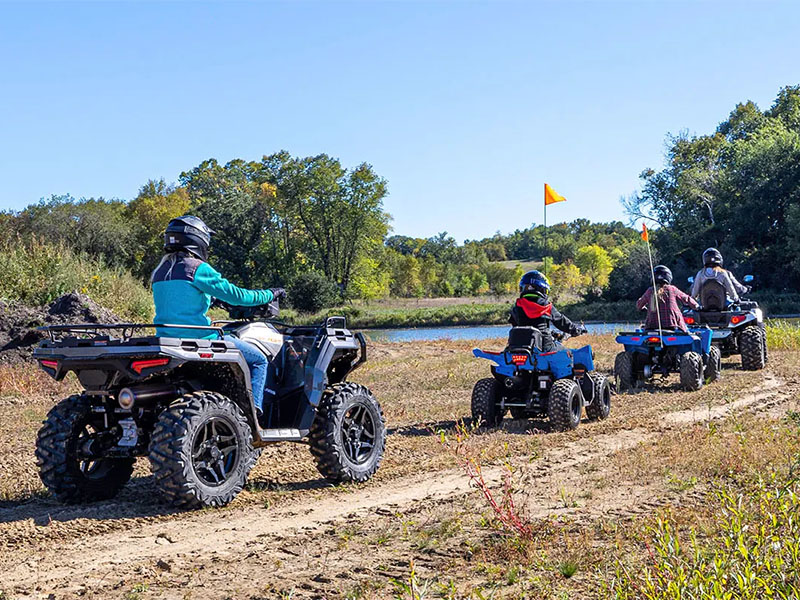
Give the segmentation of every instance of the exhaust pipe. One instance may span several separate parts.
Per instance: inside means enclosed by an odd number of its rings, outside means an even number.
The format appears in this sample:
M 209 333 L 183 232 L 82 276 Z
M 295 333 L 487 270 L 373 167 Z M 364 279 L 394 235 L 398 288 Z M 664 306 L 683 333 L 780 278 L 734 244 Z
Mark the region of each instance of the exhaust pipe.
M 131 410 L 135 404 L 145 404 L 156 400 L 176 397 L 180 394 L 178 389 L 173 385 L 156 384 L 131 388 L 123 388 L 117 395 L 117 400 L 121 408 L 125 410 Z

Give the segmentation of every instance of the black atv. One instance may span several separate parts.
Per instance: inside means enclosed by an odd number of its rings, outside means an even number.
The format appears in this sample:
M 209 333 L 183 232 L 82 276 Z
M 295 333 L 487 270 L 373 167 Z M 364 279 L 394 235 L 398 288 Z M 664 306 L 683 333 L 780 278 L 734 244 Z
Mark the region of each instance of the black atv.
M 765 367 L 768 357 L 765 325 L 762 311 L 756 302 L 743 299 L 728 306 L 725 291 L 722 285 L 712 280 L 705 283 L 700 293 L 701 310 L 697 311 L 689 309 L 684 310 L 684 317 L 687 324 L 692 327 L 709 326 L 713 333 L 712 343 L 719 348 L 723 357 L 740 354 L 743 370 L 759 370 Z M 753 275 L 746 275 L 743 279 L 744 283 L 750 285 L 753 281 Z M 694 282 L 694 277 L 688 279 L 690 284 Z
M 71 504 L 113 498 L 131 476 L 136 457 L 148 456 L 157 488 L 168 502 L 179 507 L 223 506 L 235 498 L 245 484 L 262 446 L 281 441 L 308 442 L 319 472 L 331 482 L 365 481 L 378 470 L 385 447 L 385 422 L 379 403 L 366 387 L 345 381 L 348 375 L 367 360 L 364 334 L 349 332 L 344 317 L 330 317 L 320 326 L 290 326 L 271 320 L 278 315 L 277 303 L 251 309 L 230 309 L 235 320 L 215 322 L 211 327 L 161 324 L 71 325 L 44 327 L 50 338 L 39 345 L 34 354 L 43 370 L 59 381 L 72 370 L 84 388 L 82 393 L 62 400 L 50 411 L 38 435 L 36 455 L 42 481 L 58 500 Z M 257 346 L 269 358 L 266 400 L 266 429 L 259 424 L 252 398 L 249 369 L 243 357 L 226 335 L 239 337 Z M 157 327 L 162 334 L 172 328 L 197 329 L 199 337 L 214 332 L 214 339 L 184 339 L 142 334 Z

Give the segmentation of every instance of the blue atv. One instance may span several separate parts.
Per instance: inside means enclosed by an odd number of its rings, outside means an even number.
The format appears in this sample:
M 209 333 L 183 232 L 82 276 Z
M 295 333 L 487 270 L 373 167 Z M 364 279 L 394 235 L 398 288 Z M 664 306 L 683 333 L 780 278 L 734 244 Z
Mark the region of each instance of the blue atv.
M 620 392 L 632 389 L 656 376 L 666 377 L 671 373 L 679 373 L 681 386 L 688 391 L 700 390 L 706 380 L 712 382 L 719 379 L 721 368 L 721 353 L 718 347 L 712 345 L 713 332 L 708 327 L 690 329 L 687 333 L 679 330 L 662 331 L 641 329 L 631 332 L 621 332 L 615 340 L 624 346 L 625 350 L 617 355 L 615 362 L 616 390 Z
M 474 386 L 471 403 L 473 422 L 491 427 L 499 425 L 508 409 L 514 418 L 548 417 L 554 429 L 561 431 L 575 429 L 579 424 L 584 406 L 589 420 L 600 420 L 608 417 L 611 405 L 611 386 L 606 377 L 594 372 L 593 351 L 588 345 L 578 349 L 564 349 L 542 353 L 542 334 L 536 327 L 513 327 L 509 333 L 508 344 L 502 353 L 473 349 L 474 356 L 492 361 L 492 377 L 481 379 Z

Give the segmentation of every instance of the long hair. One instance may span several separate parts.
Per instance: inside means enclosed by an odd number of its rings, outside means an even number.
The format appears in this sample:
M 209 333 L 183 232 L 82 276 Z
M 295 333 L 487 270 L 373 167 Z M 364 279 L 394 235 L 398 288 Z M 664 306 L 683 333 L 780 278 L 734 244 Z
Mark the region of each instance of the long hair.
M 656 287 L 653 291 L 648 307 L 648 311 L 658 311 L 658 303 L 666 303 L 669 284 L 664 282 L 660 283 L 656 282 Z
M 179 252 L 172 252 L 164 255 L 159 263 L 153 271 L 152 271 L 150 279 L 150 283 L 152 286 L 156 274 L 163 265 L 168 262 L 169 264 L 169 268 L 166 275 L 164 279 L 167 280 L 171 279 L 171 274 L 177 262 Z

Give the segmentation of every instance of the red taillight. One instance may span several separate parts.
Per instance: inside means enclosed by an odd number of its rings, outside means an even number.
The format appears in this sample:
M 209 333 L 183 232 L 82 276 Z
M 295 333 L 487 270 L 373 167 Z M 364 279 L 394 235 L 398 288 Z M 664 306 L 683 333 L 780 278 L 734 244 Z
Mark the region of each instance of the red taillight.
M 662 340 L 658 337 L 652 336 L 654 337 L 651 337 L 647 338 L 647 342 L 650 343 L 660 343 L 661 341 Z
M 55 370 L 58 368 L 58 362 L 56 361 L 42 360 L 41 363 L 42 366 Z
M 170 360 L 169 358 L 162 358 L 160 359 L 153 359 L 134 361 L 131 363 L 131 367 L 137 374 L 141 374 L 143 370 L 151 368 L 164 366 L 168 364 Z
M 208 359 L 213 357 L 213 353 L 199 353 L 200 358 Z
M 685 317 L 685 322 L 690 325 L 691 325 L 695 323 L 695 319 L 692 317 Z
M 631 341 L 638 342 L 642 339 L 639 337 L 633 337 L 632 336 Z
M 677 341 L 677 338 L 675 337 L 668 337 L 666 341 L 671 342 Z
M 527 361 L 527 355 L 519 355 L 516 354 L 512 355 L 512 363 L 517 366 L 525 364 Z
M 736 315 L 731 318 L 731 324 L 736 325 L 742 322 L 746 319 L 746 315 Z

